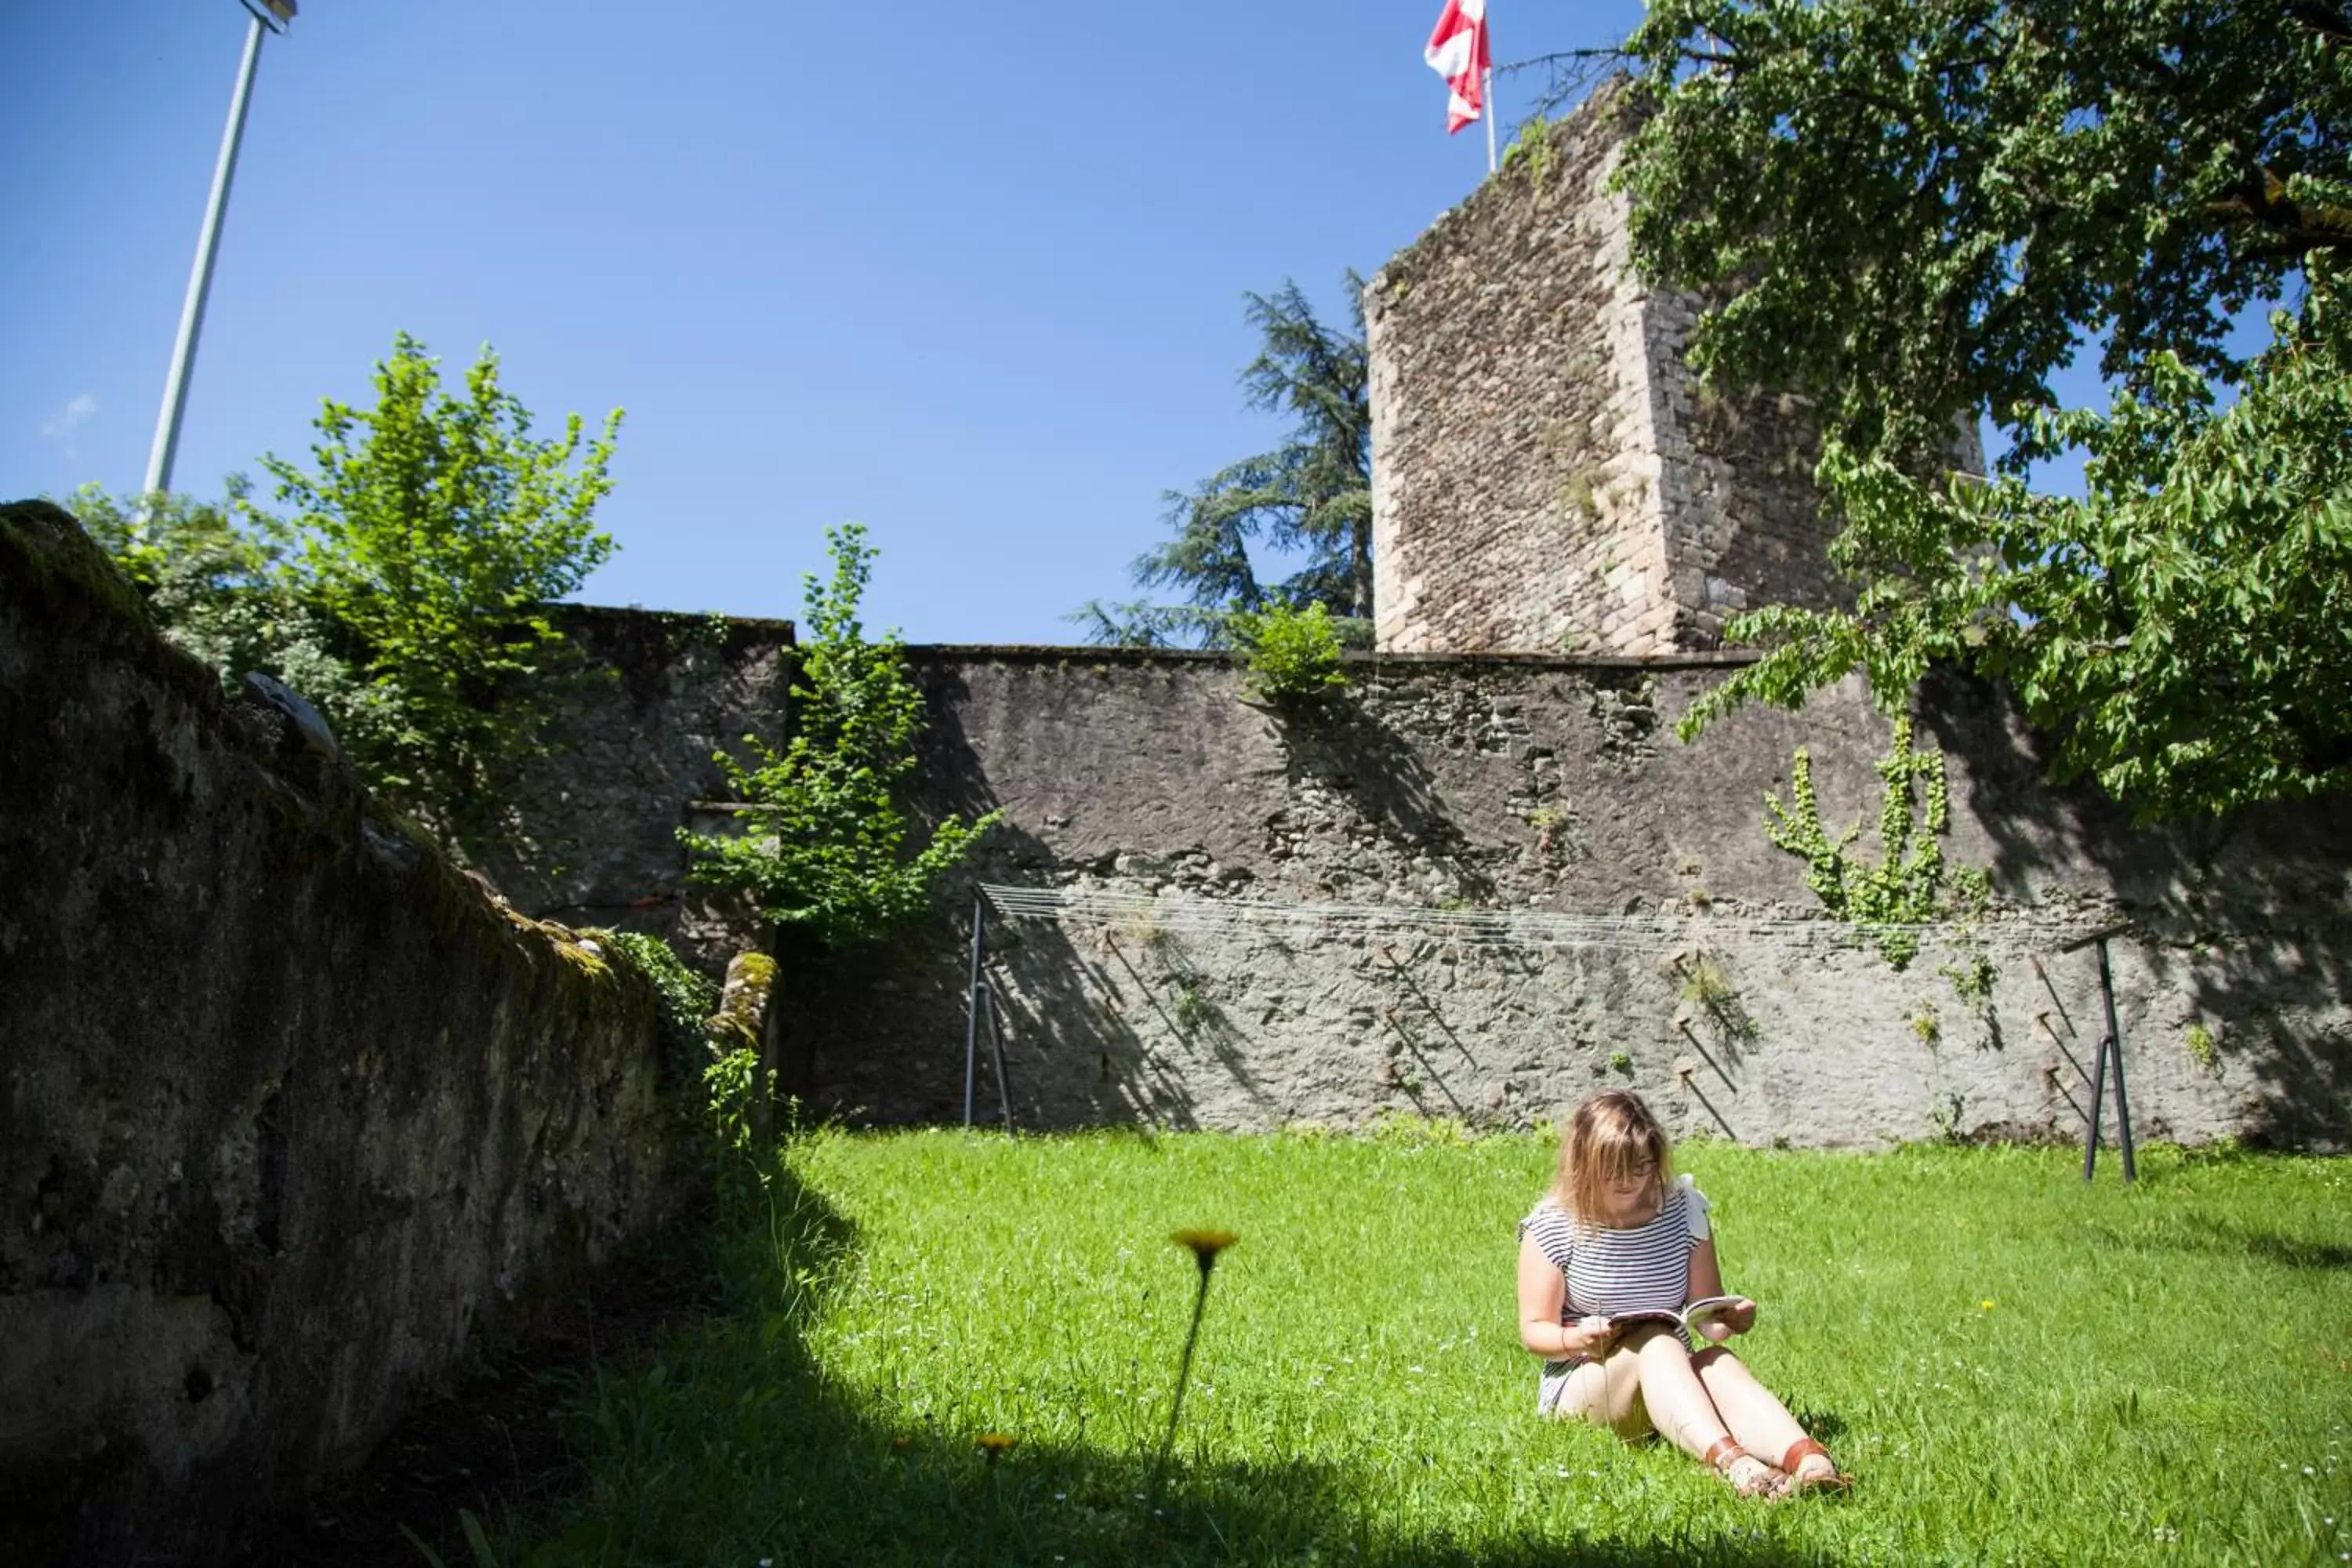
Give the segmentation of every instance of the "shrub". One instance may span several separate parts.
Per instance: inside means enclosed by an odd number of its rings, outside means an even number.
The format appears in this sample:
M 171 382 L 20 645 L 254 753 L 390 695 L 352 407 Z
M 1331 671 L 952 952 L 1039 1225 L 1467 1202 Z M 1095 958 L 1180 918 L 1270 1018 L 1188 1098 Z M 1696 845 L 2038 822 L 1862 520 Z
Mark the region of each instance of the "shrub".
M 1265 609 L 1236 617 L 1238 639 L 1246 655 L 1245 689 L 1253 699 L 1279 707 L 1296 707 L 1327 697 L 1348 683 L 1341 668 L 1341 641 L 1326 607 L 1319 602 L 1302 611 L 1278 602 Z

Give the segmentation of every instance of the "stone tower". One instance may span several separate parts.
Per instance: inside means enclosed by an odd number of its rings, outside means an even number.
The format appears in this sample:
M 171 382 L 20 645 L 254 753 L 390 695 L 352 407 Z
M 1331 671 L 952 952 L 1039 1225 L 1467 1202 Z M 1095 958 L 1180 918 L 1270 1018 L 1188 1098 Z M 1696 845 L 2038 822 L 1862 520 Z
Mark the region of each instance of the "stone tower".
M 1628 94 L 1604 89 L 1391 261 L 1366 287 L 1373 481 L 1377 646 L 1394 652 L 1542 651 L 1642 656 L 1716 647 L 1727 617 L 1766 602 L 1826 605 L 1840 596 L 1823 553 L 1829 534 L 1811 480 L 1819 437 L 1802 399 L 1763 396 L 1725 400 L 1703 390 L 1682 355 L 1697 308 L 1689 297 L 1649 289 L 1631 268 L 1627 199 L 1606 189 L 1635 114 Z

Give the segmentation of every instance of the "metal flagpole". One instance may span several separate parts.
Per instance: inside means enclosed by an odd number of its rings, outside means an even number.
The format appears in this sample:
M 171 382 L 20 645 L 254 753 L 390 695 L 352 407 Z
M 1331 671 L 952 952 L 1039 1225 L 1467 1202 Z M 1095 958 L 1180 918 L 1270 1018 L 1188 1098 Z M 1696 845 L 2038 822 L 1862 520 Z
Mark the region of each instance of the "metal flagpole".
M 1497 168 L 1493 79 L 1493 71 L 1490 65 L 1485 71 L 1485 83 L 1482 102 L 1482 117 L 1486 122 L 1486 136 L 1490 176 Z
M 1491 0 L 1480 7 L 1478 40 L 1487 58 L 1484 72 L 1481 109 L 1484 121 L 1490 177 L 1497 171 L 1495 99 L 1491 58 Z
M 265 22 L 263 10 L 248 5 L 250 22 L 186 295 L 142 494 L 169 489 L 189 374 L 200 332 L 227 199 L 238 156 L 253 82 L 265 33 L 277 29 Z M 281 23 L 291 19 L 296 8 L 290 0 L 260 0 Z

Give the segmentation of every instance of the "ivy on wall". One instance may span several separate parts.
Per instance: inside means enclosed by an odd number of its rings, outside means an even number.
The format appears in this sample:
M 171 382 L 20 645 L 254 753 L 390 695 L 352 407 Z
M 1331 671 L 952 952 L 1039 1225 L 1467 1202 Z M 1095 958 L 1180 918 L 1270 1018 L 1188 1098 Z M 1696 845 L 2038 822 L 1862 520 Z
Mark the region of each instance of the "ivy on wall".
M 1874 765 L 1884 784 L 1877 826 L 1882 854 L 1874 862 L 1853 852 L 1863 827 L 1858 822 L 1832 840 L 1822 825 L 1807 748 L 1793 753 L 1789 801 L 1768 792 L 1765 833 L 1773 846 L 1807 862 L 1806 883 L 1832 916 L 1866 927 L 1867 939 L 1894 970 L 1902 971 L 1916 957 L 1922 941 L 1918 926 L 1949 916 L 1980 913 L 1990 896 L 1990 873 L 1980 868 L 1950 866 L 1939 840 L 1949 826 L 1949 795 L 1942 752 L 1915 750 L 1911 720 L 1895 721 L 1892 750 Z

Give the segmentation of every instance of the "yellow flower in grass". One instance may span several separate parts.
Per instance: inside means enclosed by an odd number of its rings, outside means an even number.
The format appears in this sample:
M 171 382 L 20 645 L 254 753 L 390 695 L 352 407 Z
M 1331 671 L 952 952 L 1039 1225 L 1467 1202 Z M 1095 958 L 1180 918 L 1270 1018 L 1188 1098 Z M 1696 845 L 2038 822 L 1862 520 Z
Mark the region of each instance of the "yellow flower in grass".
M 1219 1254 L 1237 1242 L 1238 1237 L 1230 1231 L 1209 1229 L 1183 1229 L 1173 1233 L 1172 1239 L 1179 1245 L 1192 1250 L 1203 1275 L 1213 1268 Z
M 1987 1311 L 1994 1310 L 1997 1305 L 1996 1300 L 1987 1299 L 1980 1301 L 1980 1310 Z
M 981 1434 L 976 1439 L 976 1445 L 992 1463 L 1017 1446 L 1019 1439 L 1010 1435 L 1000 1432 L 991 1431 Z

